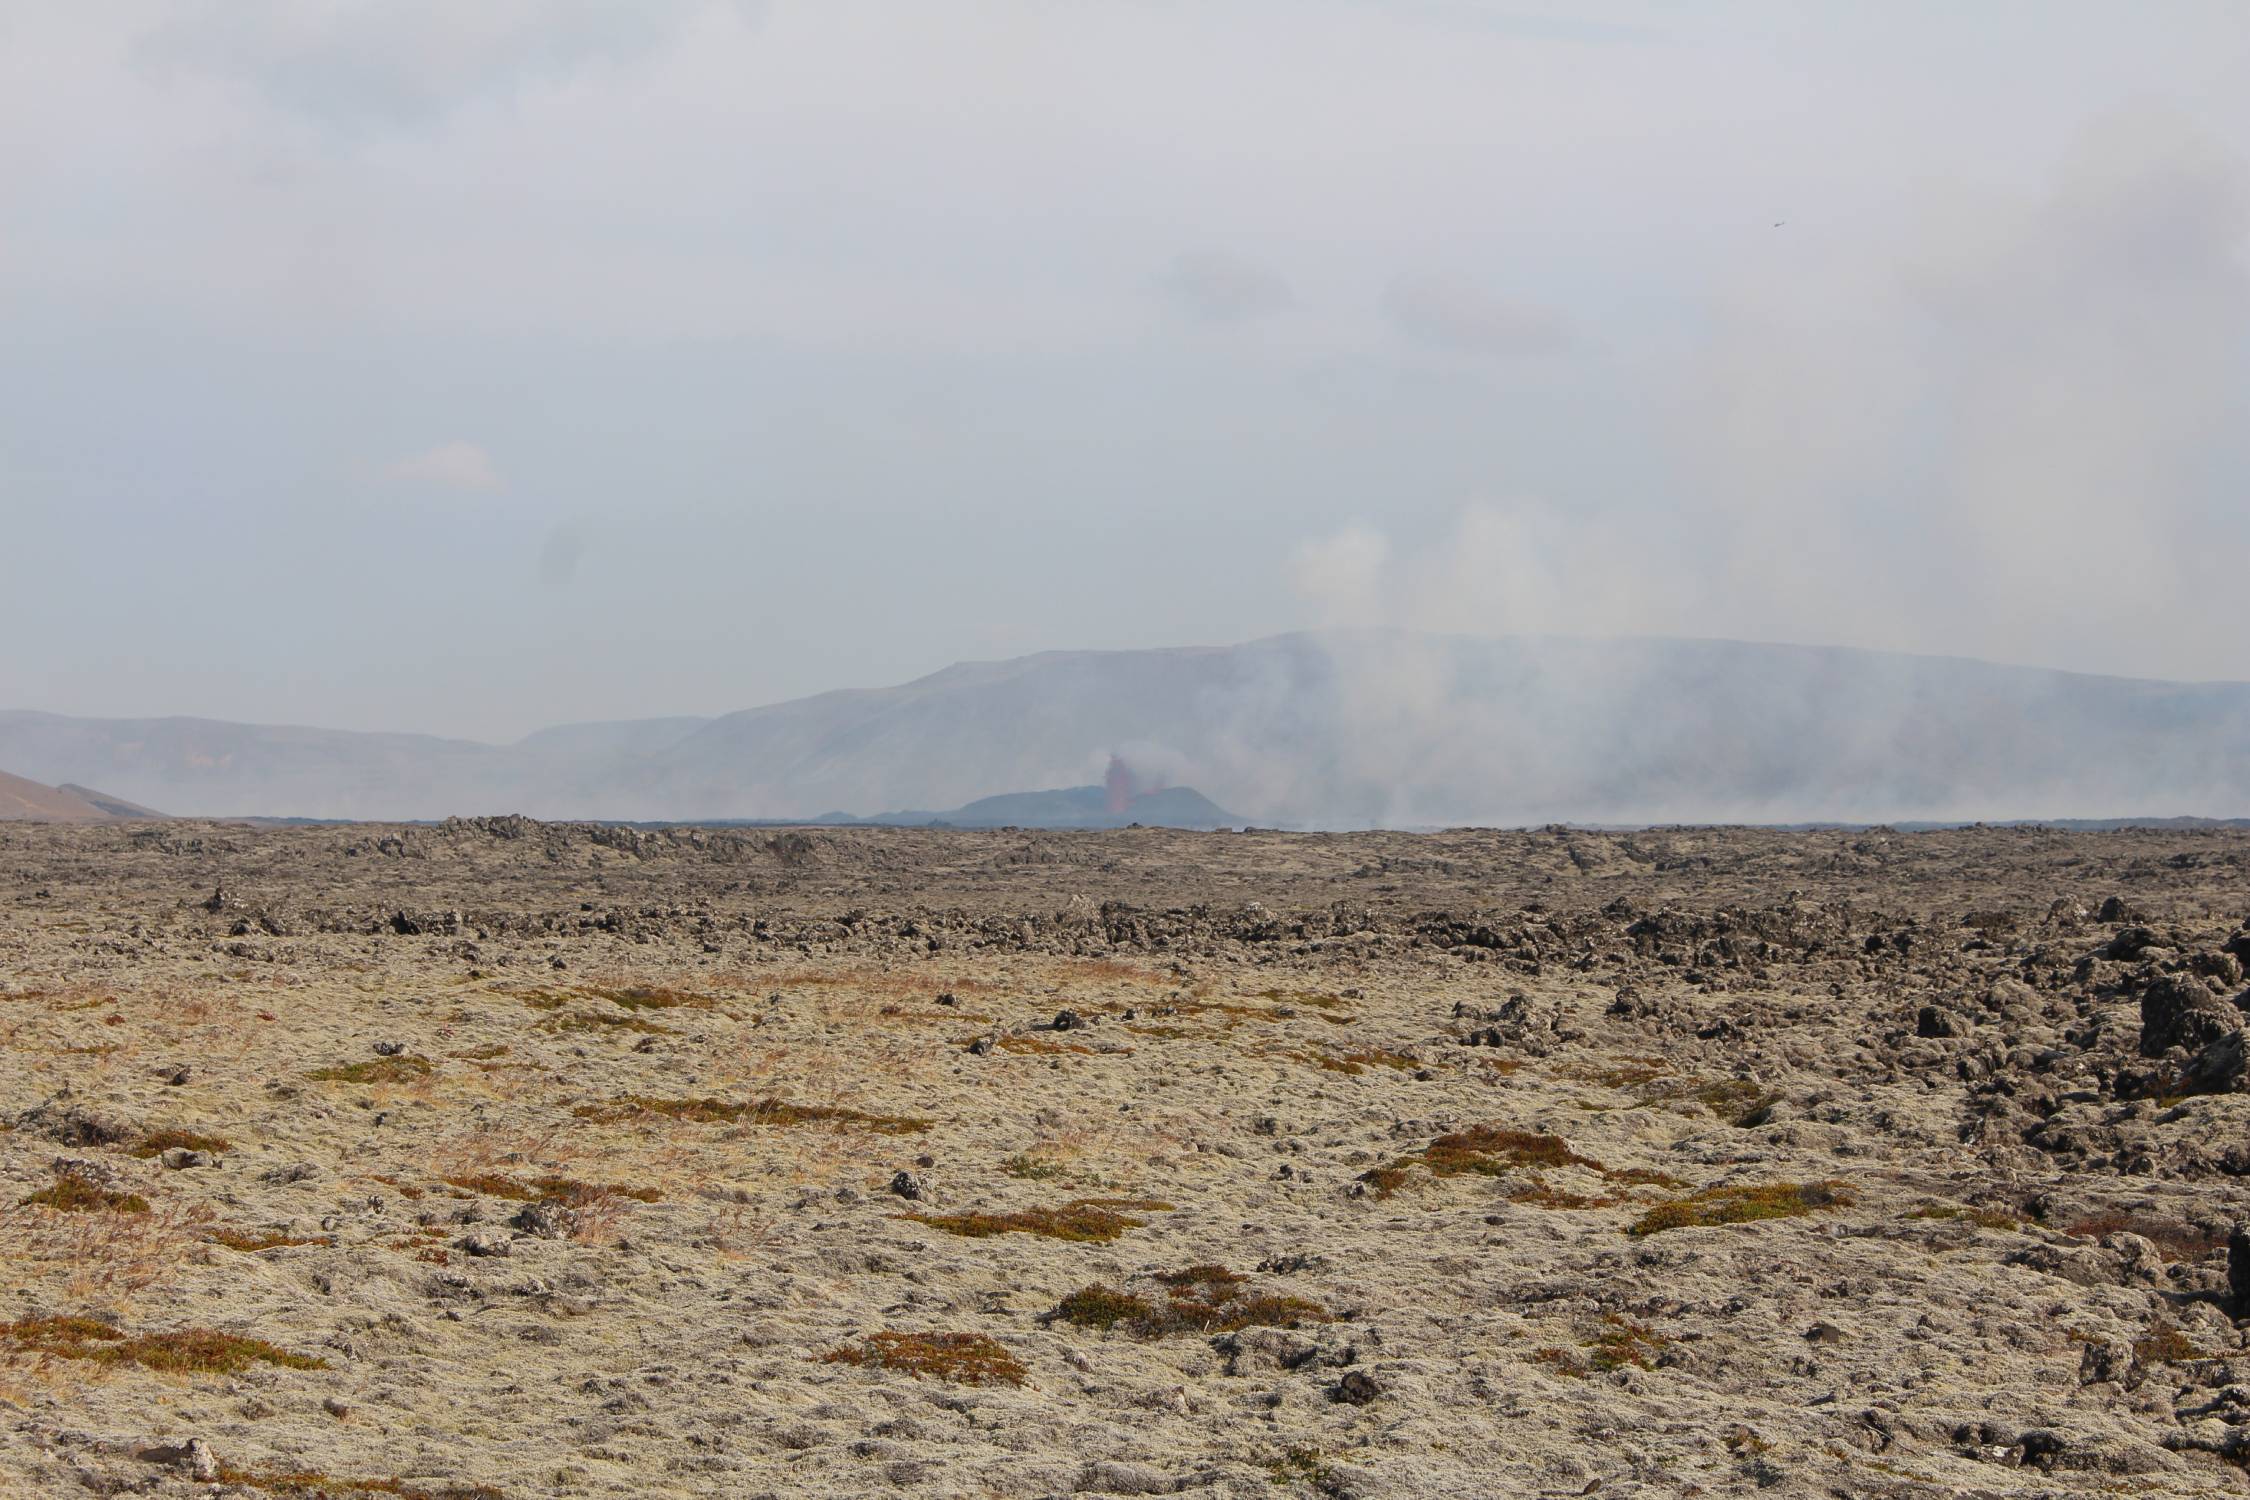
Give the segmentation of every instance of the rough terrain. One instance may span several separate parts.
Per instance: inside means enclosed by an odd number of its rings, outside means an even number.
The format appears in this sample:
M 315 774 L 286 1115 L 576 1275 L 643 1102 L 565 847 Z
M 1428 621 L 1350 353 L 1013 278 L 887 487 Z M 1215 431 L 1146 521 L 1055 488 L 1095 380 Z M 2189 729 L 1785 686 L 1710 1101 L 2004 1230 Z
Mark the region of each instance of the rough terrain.
M 2250 1215 L 2249 833 L 2228 830 L 1352 834 L 842 830 L 647 831 L 481 818 L 428 827 L 0 826 L 0 1493 L 339 1496 L 2197 1495 L 2250 1493 L 2249 1239 L 2230 1282 L 2229 1230 Z

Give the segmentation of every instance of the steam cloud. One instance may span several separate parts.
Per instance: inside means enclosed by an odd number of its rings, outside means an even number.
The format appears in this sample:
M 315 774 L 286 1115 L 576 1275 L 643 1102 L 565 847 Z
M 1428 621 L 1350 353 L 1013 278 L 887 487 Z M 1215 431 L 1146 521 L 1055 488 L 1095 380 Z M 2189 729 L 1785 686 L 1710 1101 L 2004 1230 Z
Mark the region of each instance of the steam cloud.
M 2045 195 L 2020 203 L 1954 196 L 1858 263 L 1822 267 L 1729 292 L 1713 338 L 1678 370 L 1669 399 L 1683 502 L 1653 515 L 1515 497 L 1464 504 L 1441 539 L 1417 548 L 1363 524 L 1305 541 L 1289 559 L 1290 582 L 1323 623 L 1349 631 L 1332 654 L 1358 733 L 1342 749 L 1352 776 L 1402 789 L 1380 819 L 1417 817 L 1411 789 L 1480 741 L 1497 775 L 1542 764 L 1538 743 L 1503 705 L 1475 696 L 1450 645 L 1415 632 L 1611 637 L 1662 635 L 1821 642 L 2153 675 L 2152 662 L 2179 662 L 2183 636 L 2212 677 L 2244 674 L 2235 560 L 2250 553 L 2250 514 L 2237 488 L 2250 456 L 2243 420 L 2250 332 L 2250 180 L 2241 161 L 2175 120 L 2114 118 L 2080 142 Z M 1631 733 L 1625 706 L 1649 681 L 1576 657 L 1578 677 L 1552 676 L 1532 691 L 1554 743 L 1587 744 L 1590 725 Z M 1864 705 L 1860 745 L 1911 743 L 1923 705 L 1904 691 Z M 1626 800 L 1659 816 L 1817 817 L 1836 810 L 1792 804 L 1666 809 L 1637 794 Z M 1764 730 L 1754 718 L 1681 753 L 1712 766 Z M 2068 811 L 2113 811 L 2129 789 L 2088 785 Z M 2039 732 L 2001 717 L 1985 731 L 2003 740 Z
M 2250 463 L 2245 393 L 2250 367 L 2250 181 L 2242 162 L 2175 121 L 2118 118 L 2082 142 L 2044 198 L 2026 202 L 1938 201 L 1910 236 L 1857 264 L 1773 277 L 1726 295 L 1715 336 L 1675 373 L 1668 397 L 1680 495 L 1653 512 L 1570 508 L 1537 498 L 1482 499 L 1463 506 L 1443 540 L 1416 551 L 1363 524 L 1303 543 L 1291 558 L 1292 583 L 1325 623 L 1484 633 L 1662 634 L 1841 643 L 2147 675 L 2185 655 L 2209 677 L 2246 676 L 2232 562 L 2250 543 L 2238 477 Z

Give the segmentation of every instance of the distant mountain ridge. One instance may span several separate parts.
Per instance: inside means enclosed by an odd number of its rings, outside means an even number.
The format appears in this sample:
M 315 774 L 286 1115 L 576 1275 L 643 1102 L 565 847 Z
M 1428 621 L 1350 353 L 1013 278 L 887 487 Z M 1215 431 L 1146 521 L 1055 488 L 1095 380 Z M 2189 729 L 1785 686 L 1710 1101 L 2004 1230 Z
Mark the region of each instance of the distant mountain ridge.
M 898 808 L 956 808 L 1031 788 L 1083 788 L 1117 755 L 1146 783 L 1195 788 L 1215 805 L 1261 823 L 1324 826 L 1732 821 L 1873 822 L 2250 815 L 2250 685 L 2170 683 L 1842 649 L 1676 639 L 1471 638 L 1391 632 L 1293 634 L 1227 647 L 1050 652 L 1002 661 L 962 663 L 894 688 L 842 690 L 726 715 L 557 726 L 502 747 L 457 739 L 180 719 L 100 720 L 0 711 L 0 764 L 35 778 L 93 784 L 183 814 L 417 819 L 483 811 L 616 819 L 802 819 L 828 808 L 865 818 Z

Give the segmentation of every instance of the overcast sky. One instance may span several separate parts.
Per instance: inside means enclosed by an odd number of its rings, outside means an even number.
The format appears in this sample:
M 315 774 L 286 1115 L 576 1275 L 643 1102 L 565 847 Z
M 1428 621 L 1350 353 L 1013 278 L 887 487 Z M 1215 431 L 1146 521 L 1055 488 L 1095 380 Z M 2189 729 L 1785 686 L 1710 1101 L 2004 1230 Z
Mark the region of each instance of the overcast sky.
M 0 705 L 109 716 L 172 713 L 508 738 L 562 720 L 720 711 L 1037 649 L 1217 643 L 1316 624 L 1710 635 L 1918 650 L 2126 674 L 2250 679 L 2250 6 L 2239 0 L 1664 4 L 1651 0 L 636 0 L 0 0 Z

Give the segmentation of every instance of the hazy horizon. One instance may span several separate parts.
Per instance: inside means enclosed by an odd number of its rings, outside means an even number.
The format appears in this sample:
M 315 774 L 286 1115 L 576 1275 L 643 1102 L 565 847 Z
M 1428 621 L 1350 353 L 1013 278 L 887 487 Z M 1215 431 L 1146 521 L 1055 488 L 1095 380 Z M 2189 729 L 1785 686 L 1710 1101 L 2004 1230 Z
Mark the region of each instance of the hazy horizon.
M 551 724 L 732 711 L 1042 650 L 1220 645 L 1318 626 L 1731 639 L 1904 651 L 2181 682 L 2250 680 L 2238 580 L 2250 535 L 2250 12 L 2231 0 L 1880 7 L 1596 0 L 1552 9 L 1461 0 L 1224 0 L 1192 7 L 995 0 L 927 10 L 854 0 L 487 0 L 128 0 L 87 7 L 0 0 L 0 533 L 10 560 L 0 707 L 444 734 L 503 744 Z
M 1960 658 L 1674 639 L 1496 638 L 1343 629 L 1216 649 L 1046 653 L 959 668 L 888 689 L 842 691 L 727 715 L 559 726 L 512 745 L 184 720 L 102 721 L 0 711 L 0 763 L 49 786 L 73 782 L 171 813 L 403 819 L 510 810 L 545 818 L 714 819 L 951 809 L 987 797 L 1103 783 L 1187 787 L 1252 822 L 1319 827 L 1621 823 L 1877 822 L 2177 814 L 2250 817 L 2250 684 L 2183 685 L 1998 666 Z
M 303 721 L 223 719 L 209 714 L 66 714 L 37 703 L 0 703 L 0 712 L 22 711 L 93 720 L 192 719 L 278 729 L 304 728 L 456 740 L 505 748 L 556 730 L 587 729 L 620 724 L 701 721 L 828 696 L 876 693 L 889 688 L 913 686 L 956 669 L 998 665 L 1040 657 L 1112 655 L 1143 652 L 1214 653 L 1299 637 L 1325 641 L 1356 637 L 1503 642 L 1646 643 L 1764 647 L 1948 662 L 2132 682 L 2154 682 L 2187 687 L 2250 687 L 2250 679 L 2166 679 L 2139 677 L 2126 673 L 2094 673 L 2037 662 L 2005 662 L 1944 652 L 1882 652 L 1852 645 L 1752 640 L 1736 637 L 1625 635 L 1602 636 L 1531 632 L 1503 636 L 1468 632 L 1419 632 L 1392 627 L 1316 627 L 1283 631 L 1241 642 L 1197 642 L 1141 647 L 1048 647 L 1010 657 L 964 658 L 896 682 L 841 683 L 788 698 L 738 704 L 727 709 L 566 720 L 535 725 L 522 734 L 501 740 L 397 725 L 354 726 Z

